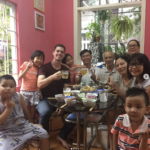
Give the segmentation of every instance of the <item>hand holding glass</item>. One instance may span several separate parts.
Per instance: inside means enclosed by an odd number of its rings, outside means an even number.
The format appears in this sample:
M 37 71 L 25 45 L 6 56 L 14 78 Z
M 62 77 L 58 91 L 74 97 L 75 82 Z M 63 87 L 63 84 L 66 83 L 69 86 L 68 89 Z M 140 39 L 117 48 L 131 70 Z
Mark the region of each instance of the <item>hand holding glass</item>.
M 81 72 L 82 76 L 88 75 L 87 74 L 87 68 L 81 68 Z
M 68 70 L 62 70 L 62 78 L 64 79 L 68 79 L 68 74 L 69 74 Z

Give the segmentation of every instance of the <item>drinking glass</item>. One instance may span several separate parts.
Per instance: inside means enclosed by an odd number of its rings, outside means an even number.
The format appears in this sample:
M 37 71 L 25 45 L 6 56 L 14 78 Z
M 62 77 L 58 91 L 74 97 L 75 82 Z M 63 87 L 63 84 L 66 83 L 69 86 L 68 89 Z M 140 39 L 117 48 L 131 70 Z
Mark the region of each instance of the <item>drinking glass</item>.
M 87 74 L 87 68 L 81 68 L 81 72 L 82 76 L 88 75 Z
M 62 70 L 62 78 L 64 79 L 68 79 L 68 74 L 69 74 L 68 70 Z
M 66 87 L 68 88 L 63 88 L 63 94 L 66 96 L 70 96 L 71 94 L 71 88 L 70 88 Z

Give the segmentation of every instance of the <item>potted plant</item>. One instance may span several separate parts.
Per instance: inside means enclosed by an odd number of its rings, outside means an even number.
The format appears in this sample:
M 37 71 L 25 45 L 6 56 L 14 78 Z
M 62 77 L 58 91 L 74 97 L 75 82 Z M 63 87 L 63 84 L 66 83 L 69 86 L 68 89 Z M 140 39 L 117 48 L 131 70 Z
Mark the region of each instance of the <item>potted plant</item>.
M 93 42 L 96 41 L 96 36 L 100 41 L 100 25 L 96 20 L 94 23 L 92 20 L 90 24 L 89 22 L 87 29 L 90 31 L 86 32 L 86 37 L 87 37 L 93 40 Z M 99 41 L 98 40 L 98 42 L 99 42 Z
M 133 21 L 127 16 L 118 16 L 116 17 L 115 17 L 111 19 L 111 32 L 115 35 L 114 39 L 118 39 L 120 42 L 122 36 L 124 39 L 128 39 L 129 36 L 133 34 Z
M 97 14 L 97 20 L 101 22 L 101 24 L 104 24 L 106 20 L 110 18 L 110 14 L 108 10 L 100 10 L 102 11 L 98 11 Z

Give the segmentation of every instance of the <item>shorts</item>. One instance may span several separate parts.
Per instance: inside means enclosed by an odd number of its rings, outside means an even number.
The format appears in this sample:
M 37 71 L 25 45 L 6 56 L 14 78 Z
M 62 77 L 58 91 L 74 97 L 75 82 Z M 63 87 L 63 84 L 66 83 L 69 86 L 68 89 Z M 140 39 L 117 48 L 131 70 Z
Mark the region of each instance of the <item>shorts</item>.
M 30 106 L 37 105 L 39 103 L 40 99 L 40 92 L 38 91 L 20 91 L 20 92 L 24 98 L 27 106 L 32 105 Z

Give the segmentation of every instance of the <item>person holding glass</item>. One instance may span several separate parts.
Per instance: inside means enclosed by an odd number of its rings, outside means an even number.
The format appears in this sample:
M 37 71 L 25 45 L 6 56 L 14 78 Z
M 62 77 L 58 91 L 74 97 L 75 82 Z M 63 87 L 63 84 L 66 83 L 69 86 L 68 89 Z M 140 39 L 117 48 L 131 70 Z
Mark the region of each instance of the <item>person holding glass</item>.
M 64 58 L 65 54 L 65 46 L 61 44 L 57 44 L 54 48 L 53 55 L 54 57 L 52 61 L 46 64 L 42 65 L 39 69 L 38 76 L 38 80 L 37 84 L 42 93 L 43 97 L 41 101 L 39 103 L 36 108 L 38 110 L 39 114 L 39 124 L 41 124 L 46 131 L 49 132 L 49 119 L 53 111 L 57 110 L 56 109 L 54 106 L 50 105 L 48 97 L 53 97 L 57 94 L 63 94 L 63 87 L 70 83 L 70 75 L 66 80 L 66 76 L 64 80 L 62 77 L 62 70 L 65 70 L 65 73 L 68 72 L 68 68 L 62 65 L 62 59 Z M 62 112 L 61 109 L 59 111 L 57 108 L 58 114 Z
M 84 65 L 87 67 L 82 70 L 86 69 L 87 70 L 87 74 L 85 75 L 83 75 L 81 70 L 77 72 L 77 73 L 80 78 L 81 82 L 86 82 L 86 86 L 90 80 L 91 81 L 94 83 L 96 83 L 97 82 L 96 77 L 98 77 L 99 71 L 100 73 L 100 68 L 96 67 L 92 67 L 91 63 L 92 55 L 91 51 L 86 49 L 84 49 L 84 50 L 80 52 L 81 60 L 82 60 Z M 67 137 L 69 134 L 73 129 L 76 124 L 67 122 L 65 122 L 65 123 L 58 136 L 57 135 L 57 140 L 59 140 L 65 148 L 70 149 L 71 145 L 69 145 L 66 141 Z M 76 114 L 72 113 L 67 117 L 68 120 L 72 120 L 76 121 L 77 117 L 76 118 Z M 81 113 L 80 115 L 80 119 L 83 120 L 84 118 L 84 114 Z
M 93 83 L 98 83 L 97 80 L 99 80 L 99 72 L 101 71 L 100 68 L 96 67 L 97 66 L 92 66 L 91 64 L 92 56 L 92 52 L 89 50 L 85 49 L 81 51 L 80 54 L 81 59 L 83 63 L 86 67 L 87 68 L 83 68 L 77 72 L 77 74 L 79 77 L 81 82 L 85 82 L 85 83 L 87 86 L 90 81 Z

